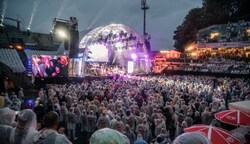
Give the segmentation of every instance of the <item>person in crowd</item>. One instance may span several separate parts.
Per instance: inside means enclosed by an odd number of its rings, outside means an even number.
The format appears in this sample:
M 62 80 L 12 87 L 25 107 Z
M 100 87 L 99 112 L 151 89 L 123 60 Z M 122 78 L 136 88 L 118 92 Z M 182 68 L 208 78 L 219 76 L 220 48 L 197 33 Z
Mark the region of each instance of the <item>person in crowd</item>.
M 85 137 L 87 130 L 87 113 L 85 109 L 84 108 L 80 117 L 81 129 L 81 131 Z
M 66 121 L 68 113 L 68 110 L 66 106 L 66 102 L 62 102 L 62 105 L 60 111 L 60 122 L 62 126 L 66 126 Z
M 23 88 L 20 88 L 19 92 L 18 93 L 18 97 L 19 99 L 23 99 L 24 97 Z
M 137 140 L 133 143 L 136 144 L 149 144 L 142 138 L 144 137 L 140 134 L 137 135 Z
M 98 117 L 97 124 L 97 128 L 99 129 L 106 128 L 110 128 L 111 127 L 110 120 L 109 116 L 106 114 L 106 112 L 104 112 L 104 114 L 103 112 L 99 118 Z
M 59 116 L 56 112 L 52 111 L 50 111 L 44 116 L 43 120 L 45 128 L 39 131 L 39 136 L 35 143 L 38 144 L 71 144 L 71 143 L 67 138 L 64 133 L 65 128 L 60 128 L 57 132 L 57 129 L 59 125 Z
M 19 112 L 17 116 L 17 124 L 16 128 L 13 129 L 10 136 L 10 143 L 16 143 L 27 144 L 35 142 L 33 138 L 37 136 L 37 132 L 38 133 L 36 129 L 37 127 L 37 120 L 36 115 L 32 110 L 28 109 L 25 109 Z
M 0 139 L 1 143 L 6 144 L 10 143 L 9 142 L 9 138 L 11 131 L 16 125 L 15 119 L 16 117 L 16 112 L 12 110 L 7 107 L 3 108 L 1 108 L 0 111 Z
M 130 144 L 133 144 L 134 143 L 136 139 L 136 135 L 135 134 L 131 129 L 128 124 L 125 126 L 125 131 L 122 133 L 127 136 L 130 142 Z
M 43 116 L 51 111 L 57 111 L 59 119 L 60 125 L 67 127 L 66 132 L 73 143 L 77 135 L 79 138 L 74 142 L 79 142 L 84 139 L 84 143 L 88 143 L 88 140 L 96 130 L 101 130 L 109 128 L 124 134 L 128 137 L 130 143 L 134 143 L 136 140 L 135 134 L 140 134 L 145 142 L 163 143 L 170 142 L 183 133 L 184 128 L 190 127 L 194 124 L 209 124 L 213 118 L 214 113 L 228 108 L 228 102 L 244 100 L 250 88 L 249 83 L 249 79 L 237 78 L 217 78 L 209 76 L 175 75 L 169 76 L 141 76 L 143 77 L 133 76 L 128 77 L 122 76 L 115 79 L 92 80 L 84 81 L 80 84 L 76 83 L 64 84 L 55 84 L 47 86 L 45 90 L 41 89 L 38 94 L 36 105 L 34 109 L 37 116 L 37 122 L 43 130 L 44 124 Z M 24 125 L 17 115 L 16 121 L 10 121 L 11 124 L 4 124 L 1 126 L 6 134 L 0 135 L 4 137 L 19 125 Z M 8 94 L 5 95 L 3 107 L 18 110 L 12 107 L 18 105 L 15 96 L 11 96 L 13 101 L 9 100 Z M 3 140 L 9 144 L 9 137 Z M 40 105 L 44 112 L 37 109 Z M 77 121 L 81 126 L 81 128 L 76 126 Z M 6 109 L 0 107 L 0 116 L 1 114 L 1 109 Z M 23 135 L 24 139 L 26 141 L 26 135 Z M 83 137 L 80 137 L 82 132 Z
M 88 137 L 89 137 L 96 131 L 96 127 L 97 117 L 92 110 L 91 110 L 87 116 L 87 129 Z
M 69 113 L 67 115 L 67 123 L 68 137 L 72 139 L 72 140 L 76 140 L 77 138 L 75 132 L 77 131 L 75 131 L 76 129 L 77 117 L 75 113 L 74 114 L 74 109 L 72 106 L 69 110 Z

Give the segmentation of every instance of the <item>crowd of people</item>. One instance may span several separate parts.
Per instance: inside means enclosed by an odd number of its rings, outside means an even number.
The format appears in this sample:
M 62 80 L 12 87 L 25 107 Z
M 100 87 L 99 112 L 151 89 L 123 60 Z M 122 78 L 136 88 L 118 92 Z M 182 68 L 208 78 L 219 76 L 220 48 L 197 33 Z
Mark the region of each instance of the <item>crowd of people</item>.
M 30 109 L 26 109 L 22 107 L 23 100 L 25 96 L 21 89 L 17 95 L 14 93 L 10 95 L 2 93 L 0 99 L 0 131 L 0 135 L 1 143 L 27 144 L 52 142 L 57 143 L 80 143 L 84 143 L 97 144 L 111 140 L 116 143 L 112 136 L 121 138 L 119 143 L 144 144 L 150 143 L 157 144 L 177 144 L 187 143 L 187 139 L 194 138 L 192 143 L 203 139 L 204 143 L 208 141 L 201 136 L 186 135 L 183 129 L 196 124 L 204 124 L 209 125 L 212 121 L 216 112 L 226 110 L 229 102 L 241 101 L 250 99 L 249 95 L 250 91 L 249 79 L 237 78 L 219 78 L 207 76 L 179 75 L 168 76 L 162 75 L 160 76 L 121 76 L 115 79 L 111 79 L 84 81 L 80 83 L 59 85 L 59 84 L 46 85 L 45 87 L 40 89 L 34 106 Z M 223 127 L 222 123 L 216 122 L 217 126 Z M 102 136 L 106 138 L 105 140 L 100 138 Z M 110 131 L 116 134 L 109 134 Z M 181 138 L 185 136 L 189 138 Z
M 249 41 L 250 36 L 248 31 L 247 31 L 250 27 L 250 23 L 248 22 L 243 21 L 239 21 L 235 23 L 231 23 L 220 25 L 216 25 L 214 26 L 210 29 L 206 31 L 205 31 L 198 36 L 196 42 L 199 43 L 206 43 L 213 42 L 211 43 L 218 42 L 232 42 L 245 41 Z M 211 37 L 211 33 L 219 33 L 219 35 Z
M 186 70 L 191 71 L 198 71 L 205 72 L 220 73 L 239 74 L 249 74 L 250 72 L 250 68 L 249 57 L 246 57 L 245 51 L 237 49 L 238 48 L 233 49 L 233 48 L 229 50 L 228 49 L 213 51 L 215 52 L 211 52 L 208 50 L 202 54 L 196 59 L 192 59 L 188 65 L 187 66 Z M 188 67 L 191 65 L 195 66 L 192 68 Z M 197 63 L 196 67 L 193 63 Z

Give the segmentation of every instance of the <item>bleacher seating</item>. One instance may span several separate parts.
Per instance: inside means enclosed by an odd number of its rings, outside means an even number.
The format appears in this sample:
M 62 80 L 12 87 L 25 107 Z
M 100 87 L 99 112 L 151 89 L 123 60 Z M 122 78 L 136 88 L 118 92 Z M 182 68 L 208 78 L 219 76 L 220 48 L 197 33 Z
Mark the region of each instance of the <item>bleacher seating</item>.
M 246 41 L 250 41 L 250 37 L 249 32 L 246 31 L 250 29 L 250 22 L 238 21 L 240 22 L 235 23 L 231 23 L 218 25 L 214 25 L 200 30 L 198 31 L 198 35 L 196 39 L 196 42 L 199 43 L 210 43 L 227 42 L 231 42 Z M 217 33 L 217 35 L 212 36 L 210 35 L 214 33 Z
M 23 64 L 16 50 L 14 49 L 0 49 L 0 61 L 6 65 L 9 66 L 11 70 L 15 73 L 22 73 L 26 71 L 26 69 Z

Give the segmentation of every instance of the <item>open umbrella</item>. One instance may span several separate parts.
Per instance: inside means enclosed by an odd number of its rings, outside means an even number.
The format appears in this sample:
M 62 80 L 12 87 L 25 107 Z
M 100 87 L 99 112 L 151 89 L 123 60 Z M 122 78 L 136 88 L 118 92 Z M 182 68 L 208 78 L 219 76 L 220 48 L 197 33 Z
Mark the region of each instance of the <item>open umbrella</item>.
M 199 125 L 194 125 L 191 127 L 184 129 L 184 132 L 199 132 L 203 134 L 210 140 L 212 144 L 240 144 L 240 141 L 235 137 L 226 131 L 217 127 L 211 126 L 213 125 L 209 125 L 197 124 Z
M 221 121 L 221 122 L 237 126 L 250 126 L 250 115 L 239 110 L 224 110 L 226 111 L 219 112 L 215 114 L 215 118 Z

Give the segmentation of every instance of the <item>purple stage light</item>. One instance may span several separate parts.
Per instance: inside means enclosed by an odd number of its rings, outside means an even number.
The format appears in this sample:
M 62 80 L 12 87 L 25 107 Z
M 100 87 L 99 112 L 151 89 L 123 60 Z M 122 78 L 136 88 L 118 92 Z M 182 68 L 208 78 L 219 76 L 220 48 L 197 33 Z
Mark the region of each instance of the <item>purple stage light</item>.
M 136 59 L 137 57 L 137 55 L 133 53 L 132 52 L 131 57 L 132 59 Z
M 144 57 L 147 58 L 148 58 L 148 55 L 145 54 Z

